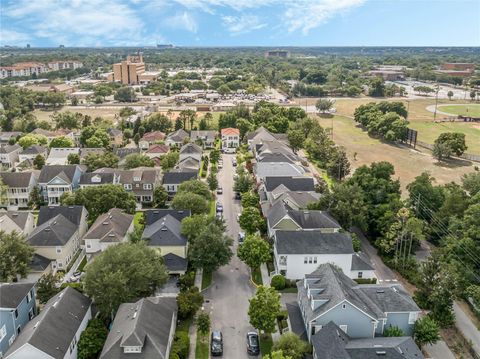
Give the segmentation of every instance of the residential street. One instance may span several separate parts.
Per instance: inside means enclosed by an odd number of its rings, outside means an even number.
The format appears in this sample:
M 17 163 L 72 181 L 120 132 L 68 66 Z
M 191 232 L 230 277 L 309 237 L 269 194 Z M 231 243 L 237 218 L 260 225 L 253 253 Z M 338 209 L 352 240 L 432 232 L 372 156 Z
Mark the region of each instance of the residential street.
M 211 312 L 212 330 L 221 330 L 224 338 L 224 349 L 223 358 L 238 359 L 248 358 L 246 350 L 246 333 L 254 328 L 249 325 L 248 313 L 248 300 L 254 293 L 254 288 L 250 281 L 249 268 L 234 255 L 229 265 L 222 267 L 214 274 L 212 286 L 204 292 L 205 302 L 205 310 Z M 227 225 L 227 232 L 234 240 L 233 252 L 236 253 L 238 233 L 240 229 L 236 217 L 240 210 L 240 204 L 238 200 L 234 200 L 233 181 L 234 168 L 231 161 L 234 156 L 223 154 L 223 169 L 218 173 L 219 184 L 223 189 L 223 194 L 218 196 L 218 200 L 223 204 L 225 221 Z

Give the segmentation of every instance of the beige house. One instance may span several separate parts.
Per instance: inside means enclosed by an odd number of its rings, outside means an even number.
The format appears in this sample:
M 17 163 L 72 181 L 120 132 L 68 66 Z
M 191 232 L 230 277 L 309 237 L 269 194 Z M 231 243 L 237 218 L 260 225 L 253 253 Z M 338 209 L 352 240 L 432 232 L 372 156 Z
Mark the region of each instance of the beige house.
M 27 208 L 30 198 L 31 192 L 37 183 L 37 176 L 32 172 L 0 172 L 0 178 L 3 184 L 7 186 L 6 198 L 2 198 L 0 205 L 7 207 L 11 206 L 21 208 Z
M 29 243 L 34 247 L 35 253 L 48 259 L 52 260 L 52 267 L 54 272 L 61 270 L 66 271 L 67 267 L 71 263 L 80 247 L 80 239 L 79 230 L 77 226 L 62 215 L 60 214 L 36 227 L 28 238 Z
M 0 212 L 0 229 L 5 232 L 9 234 L 15 231 L 24 235 L 27 236 L 32 232 L 35 227 L 35 222 L 33 214 L 31 212 L 21 211 L 6 211 L 2 209 Z
M 0 148 L 0 164 L 2 167 L 9 168 L 15 167 L 15 165 L 19 160 L 19 154 L 22 150 L 22 147 L 17 144 L 13 144 L 15 145 L 7 145 Z

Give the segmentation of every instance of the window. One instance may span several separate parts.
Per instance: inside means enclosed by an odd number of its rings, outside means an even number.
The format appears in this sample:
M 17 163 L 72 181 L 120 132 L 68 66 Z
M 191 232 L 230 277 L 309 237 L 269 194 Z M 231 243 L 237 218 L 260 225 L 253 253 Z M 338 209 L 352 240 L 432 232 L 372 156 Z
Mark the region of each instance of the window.
M 14 341 L 16 337 L 15 338 L 15 334 L 14 334 L 10 337 L 9 342 L 9 346 L 12 345 L 12 344 Z
M 30 290 L 27 294 L 27 303 L 29 303 L 31 301 L 32 297 L 31 291 Z
M 21 327 L 19 325 L 17 328 L 17 335 L 19 335 L 21 331 Z
M 358 278 L 362 278 L 363 276 L 363 272 L 358 272 Z
M 91 248 L 91 244 L 87 244 L 86 246 L 87 248 Z
M 18 309 L 16 309 L 15 312 L 15 318 L 18 318 Z
M 124 189 L 127 190 L 131 190 L 132 189 L 132 185 L 130 184 L 124 184 Z
M 309 257 L 308 263 L 311 264 L 313 263 L 313 257 Z
M 0 343 L 3 340 L 7 333 L 6 332 L 6 325 L 4 324 L 0 330 Z
M 347 331 L 348 325 L 340 325 L 340 327 L 339 325 L 340 329 L 346 333 L 347 333 Z
M 141 353 L 142 347 L 138 346 L 126 346 L 128 347 L 124 347 L 124 353 Z
M 317 264 L 317 257 L 314 257 L 313 259 L 313 263 L 316 264 Z
M 279 264 L 282 265 L 286 265 L 287 263 L 287 256 L 280 256 L 279 260 Z
M 32 307 L 29 311 L 28 316 L 29 314 L 29 320 L 33 319 L 34 316 L 33 309 Z
M 346 309 L 346 304 L 342 304 L 342 309 Z
M 56 247 L 56 253 L 61 253 L 62 251 L 61 247 Z
M 63 263 L 62 262 L 58 262 L 58 266 L 59 268 L 63 268 Z
M 304 264 L 307 264 L 308 262 L 308 257 L 304 257 Z
M 151 190 L 152 188 L 152 184 L 143 184 L 143 189 L 146 190 Z
M 416 312 L 411 312 L 409 313 L 408 324 L 414 324 L 418 318 L 418 313 Z

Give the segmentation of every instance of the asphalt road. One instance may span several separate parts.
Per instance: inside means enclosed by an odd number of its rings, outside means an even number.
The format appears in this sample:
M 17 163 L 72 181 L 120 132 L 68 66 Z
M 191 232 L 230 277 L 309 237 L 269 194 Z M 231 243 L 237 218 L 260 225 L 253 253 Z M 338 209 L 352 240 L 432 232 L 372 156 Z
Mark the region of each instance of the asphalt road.
M 205 310 L 211 312 L 212 330 L 222 330 L 224 341 L 224 349 L 223 358 L 234 359 L 240 359 L 249 358 L 246 349 L 246 333 L 253 329 L 249 323 L 248 314 L 249 299 L 254 293 L 254 288 L 250 281 L 249 268 L 234 255 L 228 265 L 222 267 L 213 274 L 213 285 L 204 292 L 205 302 Z M 238 233 L 240 229 L 236 218 L 241 209 L 239 201 L 234 199 L 233 182 L 233 176 L 235 169 L 232 164 L 233 155 L 223 154 L 223 168 L 218 174 L 219 184 L 223 189 L 223 194 L 218 196 L 218 200 L 223 204 L 225 221 L 227 226 L 227 233 L 235 240 L 232 250 L 236 253 Z

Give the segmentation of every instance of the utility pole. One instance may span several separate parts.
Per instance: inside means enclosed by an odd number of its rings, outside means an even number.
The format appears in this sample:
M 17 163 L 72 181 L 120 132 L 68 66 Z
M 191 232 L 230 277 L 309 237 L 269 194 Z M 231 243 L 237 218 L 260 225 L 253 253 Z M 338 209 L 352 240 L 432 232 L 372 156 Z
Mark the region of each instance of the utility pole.
M 435 123 L 437 111 L 438 101 L 439 86 L 437 82 L 436 95 L 435 104 L 434 117 L 434 121 Z

